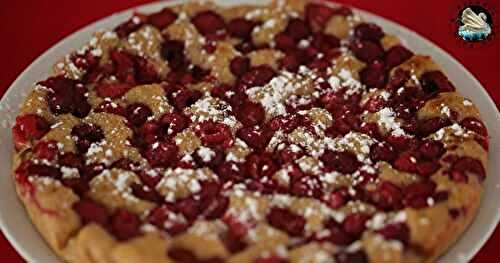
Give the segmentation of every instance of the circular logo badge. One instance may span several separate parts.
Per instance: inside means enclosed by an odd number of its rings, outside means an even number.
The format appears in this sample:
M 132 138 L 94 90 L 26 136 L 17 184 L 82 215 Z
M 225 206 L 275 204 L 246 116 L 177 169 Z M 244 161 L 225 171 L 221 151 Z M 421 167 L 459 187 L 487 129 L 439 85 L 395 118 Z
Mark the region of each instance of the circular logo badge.
M 461 9 L 456 20 L 458 25 L 457 30 L 457 35 L 463 40 L 469 42 L 477 42 L 487 40 L 490 35 L 492 35 L 493 26 L 492 15 L 483 7 L 479 5 L 467 5 Z

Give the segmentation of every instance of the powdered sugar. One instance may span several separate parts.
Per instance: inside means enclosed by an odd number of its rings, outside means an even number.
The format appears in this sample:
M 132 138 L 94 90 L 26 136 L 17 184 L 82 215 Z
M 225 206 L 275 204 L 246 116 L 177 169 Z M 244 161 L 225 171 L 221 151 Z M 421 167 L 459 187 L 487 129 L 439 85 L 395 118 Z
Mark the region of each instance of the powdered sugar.
M 466 99 L 463 100 L 463 105 L 466 106 L 472 106 L 473 105 L 471 101 Z
M 385 107 L 375 114 L 378 116 L 378 123 L 383 126 L 386 130 L 390 131 L 393 135 L 398 136 L 404 136 L 406 135 L 404 131 L 401 127 L 401 123 L 399 123 L 396 119 L 395 114 L 392 110 L 391 108 Z
M 66 179 L 71 178 L 77 178 L 79 177 L 79 173 L 78 169 L 64 166 L 61 166 L 60 169 L 62 174 L 62 178 Z
M 300 66 L 298 73 L 282 72 L 275 77 L 266 85 L 262 87 L 253 87 L 246 90 L 246 94 L 254 101 L 258 102 L 265 108 L 267 116 L 272 117 L 285 114 L 286 112 L 285 102 L 287 98 L 295 94 L 296 90 L 312 85 L 319 78 L 314 72 L 303 66 Z
M 219 99 L 209 96 L 207 96 L 201 99 L 200 99 L 189 108 L 185 109 L 185 113 L 191 116 L 191 120 L 194 122 L 201 122 L 211 120 L 224 123 L 230 127 L 235 127 L 238 123 L 235 117 L 231 114 L 232 107 L 225 102 Z
M 201 146 L 197 151 L 197 153 L 201 158 L 204 162 L 208 162 L 212 160 L 213 157 L 215 157 L 216 153 L 211 149 L 207 147 Z

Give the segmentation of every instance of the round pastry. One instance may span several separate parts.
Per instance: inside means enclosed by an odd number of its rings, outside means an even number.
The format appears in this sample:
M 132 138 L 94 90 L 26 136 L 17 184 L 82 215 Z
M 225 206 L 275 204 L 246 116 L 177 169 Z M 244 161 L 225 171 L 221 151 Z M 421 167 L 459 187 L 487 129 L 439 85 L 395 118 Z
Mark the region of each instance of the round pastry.
M 87 45 L 56 63 L 53 76 L 36 84 L 23 105 L 12 131 L 15 145 L 13 172 L 18 194 L 36 227 L 57 254 L 69 262 L 432 262 L 453 243 L 473 220 L 480 201 L 487 159 L 488 135 L 477 109 L 470 100 L 463 98 L 430 57 L 413 54 L 394 36 L 386 34 L 379 26 L 362 20 L 348 8 L 307 1 L 279 0 L 265 6 L 220 7 L 210 2 L 181 4 L 150 14 L 137 14 L 114 29 L 97 32 Z

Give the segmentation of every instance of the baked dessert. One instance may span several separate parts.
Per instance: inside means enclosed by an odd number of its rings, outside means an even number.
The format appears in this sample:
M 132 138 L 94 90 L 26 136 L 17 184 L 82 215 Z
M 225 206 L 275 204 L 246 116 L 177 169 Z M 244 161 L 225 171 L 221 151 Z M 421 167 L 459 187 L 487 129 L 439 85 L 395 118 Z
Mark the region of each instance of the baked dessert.
M 137 14 L 114 29 L 97 32 L 88 44 L 55 65 L 53 76 L 36 84 L 21 109 L 13 130 L 15 147 L 13 173 L 18 193 L 36 227 L 58 255 L 67 262 L 432 262 L 450 246 L 472 221 L 479 204 L 487 159 L 488 136 L 477 109 L 470 100 L 463 98 L 430 57 L 412 54 L 395 36 L 386 34 L 377 25 L 363 21 L 348 8 L 313 2 L 290 0 L 274 2 L 266 6 L 219 7 L 209 2 L 193 2 L 167 8 L 152 14 Z

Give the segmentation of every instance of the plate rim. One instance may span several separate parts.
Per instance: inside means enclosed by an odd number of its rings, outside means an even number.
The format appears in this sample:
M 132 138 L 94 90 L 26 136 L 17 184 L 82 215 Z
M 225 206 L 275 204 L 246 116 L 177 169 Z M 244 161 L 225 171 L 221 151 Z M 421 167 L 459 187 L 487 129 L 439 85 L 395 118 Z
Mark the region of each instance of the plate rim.
M 170 6 L 189 1 L 190 0 L 173 0 L 171 1 L 160 1 L 139 5 L 122 10 L 96 20 L 80 28 L 64 37 L 41 54 L 22 71 L 5 91 L 0 102 L 0 110 L 2 105 L 6 104 L 6 98 L 10 97 L 14 94 L 16 89 L 25 78 L 29 77 L 29 73 L 39 66 L 43 61 L 47 60 L 64 47 L 75 41 L 82 35 L 91 34 L 100 29 L 108 28 L 105 24 L 110 23 L 117 24 L 111 21 L 122 17 L 125 19 L 135 11 L 148 10 L 149 12 L 160 9 L 162 7 Z M 407 35 L 432 48 L 429 53 L 437 53 L 445 61 L 450 62 L 462 72 L 473 82 L 474 86 L 480 87 L 478 97 L 483 97 L 489 105 L 484 108 L 492 107 L 496 109 L 496 105 L 486 89 L 483 86 L 467 68 L 446 51 L 430 40 L 411 29 L 407 27 L 389 19 L 365 10 L 349 5 L 338 3 L 334 1 L 322 0 L 320 1 L 333 5 L 339 4 L 351 7 L 356 13 L 363 17 L 369 17 L 368 21 L 373 19 L 381 21 L 385 24 L 384 31 L 388 25 L 401 34 L 395 34 L 404 41 L 401 35 Z M 37 262 L 35 256 L 24 248 L 24 244 L 20 243 L 18 239 L 10 228 L 5 224 L 4 213 L 0 213 L 0 227 L 4 235 L 9 242 L 22 257 L 29 262 Z M 466 261 L 470 260 L 483 246 L 492 235 L 500 219 L 500 207 L 497 206 L 496 224 L 492 223 L 488 225 L 484 235 L 473 246 L 466 255 L 462 255 L 462 259 Z M 471 228 L 475 221 L 476 217 L 480 214 L 480 210 L 486 194 L 483 192 L 480 207 L 475 217 L 466 231 L 462 233 L 458 240 L 454 242 L 450 248 L 442 255 L 446 256 L 450 251 L 466 234 L 467 230 Z M 485 119 L 484 120 L 490 133 L 495 132 L 500 132 L 500 123 L 493 125 Z M 490 135 L 490 146 L 497 145 L 500 141 L 499 137 Z M 256 1 L 238 0 L 229 4 L 253 3 Z M 14 187 L 11 174 L 8 174 L 10 185 L 5 187 Z M 497 189 L 496 194 L 500 198 L 500 185 L 494 185 Z M 219 4 L 228 4 L 223 0 L 214 0 Z M 490 162 L 493 150 L 491 147 L 488 156 Z M 500 113 L 497 109 L 496 114 L 496 118 L 500 121 Z M 488 171 L 488 177 L 493 177 L 493 171 Z M 49 247 L 50 252 L 55 254 L 53 250 Z M 17 202 L 21 202 L 16 195 Z M 35 229 L 36 233 L 40 236 L 39 232 Z M 52 69 L 52 65 L 49 65 L 49 69 Z M 260 2 L 269 2 L 267 1 L 257 1 Z M 480 115 L 484 115 L 483 111 Z M 490 164 L 487 168 L 491 168 Z

